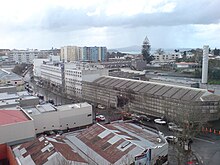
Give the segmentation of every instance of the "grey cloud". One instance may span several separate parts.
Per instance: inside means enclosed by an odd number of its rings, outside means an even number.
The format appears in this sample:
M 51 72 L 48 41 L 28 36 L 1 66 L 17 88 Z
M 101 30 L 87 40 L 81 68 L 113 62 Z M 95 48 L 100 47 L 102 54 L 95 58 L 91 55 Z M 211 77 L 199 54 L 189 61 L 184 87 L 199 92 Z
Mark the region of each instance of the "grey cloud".
M 220 13 L 219 11 L 220 1 L 216 0 L 207 2 L 206 0 L 197 0 L 191 1 L 188 0 L 179 2 L 173 12 L 169 13 L 165 13 L 139 14 L 129 17 L 125 16 L 106 16 L 104 13 L 99 16 L 88 16 L 87 11 L 81 10 L 67 10 L 61 7 L 53 8 L 49 9 L 45 15 L 44 19 L 41 22 L 41 28 L 51 30 L 56 30 L 60 31 L 64 30 L 77 30 L 83 28 L 94 27 L 117 26 L 131 27 L 148 26 L 173 26 L 177 25 L 198 24 L 202 24 L 219 23 L 220 19 Z

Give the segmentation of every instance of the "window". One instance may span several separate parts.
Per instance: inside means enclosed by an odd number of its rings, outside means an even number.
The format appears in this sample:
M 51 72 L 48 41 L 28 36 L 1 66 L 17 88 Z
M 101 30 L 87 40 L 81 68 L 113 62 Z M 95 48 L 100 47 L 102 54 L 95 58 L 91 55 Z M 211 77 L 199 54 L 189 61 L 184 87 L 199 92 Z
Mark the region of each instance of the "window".
M 87 117 L 91 116 L 91 114 L 88 114 Z

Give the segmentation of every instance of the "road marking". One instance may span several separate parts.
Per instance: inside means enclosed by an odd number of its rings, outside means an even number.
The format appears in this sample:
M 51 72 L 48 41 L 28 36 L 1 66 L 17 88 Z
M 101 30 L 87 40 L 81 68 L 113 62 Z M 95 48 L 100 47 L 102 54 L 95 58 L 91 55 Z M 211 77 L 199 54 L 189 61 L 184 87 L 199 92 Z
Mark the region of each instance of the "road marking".
M 205 142 L 213 144 L 215 144 L 215 142 L 203 139 L 199 138 L 193 138 L 204 142 Z

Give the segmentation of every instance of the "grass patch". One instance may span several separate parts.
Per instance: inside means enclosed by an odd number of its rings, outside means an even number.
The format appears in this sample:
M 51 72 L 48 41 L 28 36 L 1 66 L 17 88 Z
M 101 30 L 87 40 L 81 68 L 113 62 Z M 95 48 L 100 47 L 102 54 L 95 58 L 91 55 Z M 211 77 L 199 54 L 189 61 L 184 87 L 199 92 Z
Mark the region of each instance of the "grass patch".
M 210 80 L 209 79 L 208 84 L 211 84 L 220 85 L 220 80 Z

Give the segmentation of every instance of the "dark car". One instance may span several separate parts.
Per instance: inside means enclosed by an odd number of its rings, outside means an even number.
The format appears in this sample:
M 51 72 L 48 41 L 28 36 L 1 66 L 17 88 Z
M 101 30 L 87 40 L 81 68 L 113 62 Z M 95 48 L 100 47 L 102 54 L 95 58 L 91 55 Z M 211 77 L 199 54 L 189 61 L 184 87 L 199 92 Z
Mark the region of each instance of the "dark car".
M 65 131 L 59 130 L 53 130 L 54 133 L 58 135 L 62 135 L 64 132 Z
M 152 118 L 149 117 L 145 115 L 140 115 L 140 120 L 145 121 L 149 121 L 147 122 L 152 121 Z
M 55 132 L 51 130 L 49 131 L 45 131 L 42 133 L 48 136 L 53 135 L 55 135 Z

